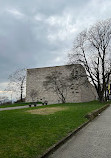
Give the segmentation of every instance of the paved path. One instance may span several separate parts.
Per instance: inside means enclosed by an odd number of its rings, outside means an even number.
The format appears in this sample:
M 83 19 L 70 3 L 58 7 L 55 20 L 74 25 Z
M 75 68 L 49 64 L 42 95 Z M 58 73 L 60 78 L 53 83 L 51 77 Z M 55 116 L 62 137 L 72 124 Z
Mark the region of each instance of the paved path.
M 51 158 L 111 158 L 111 106 L 105 110 L 100 116 L 95 119 L 84 128 L 78 133 L 74 136 L 66 143 L 58 149 L 55 153 L 48 157 Z
M 24 105 L 26 106 L 21 106 L 13 107 L 1 108 L 0 107 L 0 111 L 11 110 L 20 109 L 29 108 L 29 105 Z M 42 104 L 38 104 L 40 105 L 36 105 L 38 106 L 42 106 Z M 32 107 L 34 107 L 33 105 Z

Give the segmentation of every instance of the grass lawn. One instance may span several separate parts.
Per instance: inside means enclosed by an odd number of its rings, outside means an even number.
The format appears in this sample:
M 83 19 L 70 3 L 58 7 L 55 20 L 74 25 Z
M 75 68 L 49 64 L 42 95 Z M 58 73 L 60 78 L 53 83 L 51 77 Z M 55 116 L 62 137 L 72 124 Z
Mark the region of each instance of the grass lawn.
M 40 155 L 47 149 L 59 140 L 60 140 L 70 132 L 79 126 L 87 120 L 87 119 L 83 117 L 88 113 L 103 106 L 105 104 L 94 101 L 95 102 L 81 103 L 70 103 L 62 104 L 50 105 L 39 107 L 34 107 L 26 109 L 13 110 L 7 111 L 1 111 L 0 114 L 0 158 L 36 158 Z M 64 110 L 59 110 L 54 113 L 52 112 L 47 112 L 51 108 L 53 109 L 52 110 L 60 108 Z M 35 115 L 33 111 L 33 110 L 35 110 Z M 28 110 L 32 110 L 33 112 L 32 112 Z M 37 111 L 39 112 L 37 115 Z M 46 111 L 46 116 L 45 114 Z

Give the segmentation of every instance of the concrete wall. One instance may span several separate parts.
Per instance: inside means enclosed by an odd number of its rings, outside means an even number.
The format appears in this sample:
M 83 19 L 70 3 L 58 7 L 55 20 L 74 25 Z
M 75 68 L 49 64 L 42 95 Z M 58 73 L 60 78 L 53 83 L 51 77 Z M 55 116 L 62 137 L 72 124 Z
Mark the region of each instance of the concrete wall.
M 79 75 L 78 76 L 82 74 L 84 77 L 79 78 L 73 82 L 73 87 L 68 87 L 67 92 L 66 102 L 81 102 L 95 100 L 96 96 L 95 90 L 93 90 L 94 92 L 92 93 L 92 86 L 88 81 L 88 87 L 86 84 L 87 79 L 85 70 L 82 65 L 78 64 L 77 64 L 69 66 L 69 65 L 50 67 L 41 68 L 29 69 L 27 70 L 27 74 L 26 91 L 26 102 L 31 102 L 32 100 L 31 96 L 30 95 L 32 89 L 36 90 L 38 93 L 36 97 L 35 96 L 34 101 L 40 100 L 42 101 L 47 100 L 49 104 L 61 102 L 59 98 L 55 92 L 51 89 L 50 90 L 46 90 L 46 89 L 43 85 L 44 81 L 46 81 L 46 76 L 50 75 L 53 71 L 61 72 L 63 77 L 65 78 L 69 77 L 72 72 L 75 74 Z

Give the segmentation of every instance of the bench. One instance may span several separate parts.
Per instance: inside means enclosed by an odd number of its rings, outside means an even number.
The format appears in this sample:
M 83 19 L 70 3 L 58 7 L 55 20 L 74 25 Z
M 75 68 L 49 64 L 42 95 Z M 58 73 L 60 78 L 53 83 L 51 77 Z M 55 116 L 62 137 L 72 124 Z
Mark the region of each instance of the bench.
M 44 105 L 48 105 L 48 101 L 45 101 L 41 104 Z
M 33 104 L 35 108 L 37 106 L 37 102 L 30 102 L 29 105 L 30 108 Z M 48 101 L 45 101 L 40 104 L 44 105 L 48 105 Z
M 37 106 L 37 102 L 30 102 L 29 106 L 30 108 L 33 104 L 35 108 Z

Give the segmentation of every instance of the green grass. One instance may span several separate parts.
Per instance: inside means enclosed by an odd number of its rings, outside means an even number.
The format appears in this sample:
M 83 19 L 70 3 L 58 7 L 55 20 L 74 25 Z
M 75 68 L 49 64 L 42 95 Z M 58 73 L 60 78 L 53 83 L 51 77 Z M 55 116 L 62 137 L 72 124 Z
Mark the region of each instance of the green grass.
M 61 104 L 51 105 L 40 107 L 16 110 L 4 111 L 0 112 L 0 158 L 36 158 L 49 148 L 49 147 L 60 140 L 70 132 L 88 120 L 84 117 L 87 113 L 88 113 L 105 105 L 105 103 L 100 103 L 96 101 L 92 102 L 86 103 L 73 103 Z M 27 110 L 32 109 L 51 107 L 68 107 L 68 109 L 66 110 L 57 112 L 53 114 L 47 115 L 43 115 L 31 114 L 27 112 Z

